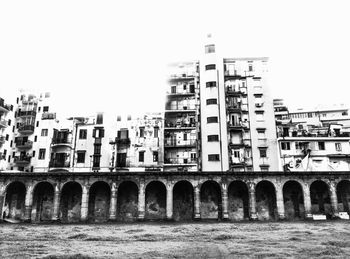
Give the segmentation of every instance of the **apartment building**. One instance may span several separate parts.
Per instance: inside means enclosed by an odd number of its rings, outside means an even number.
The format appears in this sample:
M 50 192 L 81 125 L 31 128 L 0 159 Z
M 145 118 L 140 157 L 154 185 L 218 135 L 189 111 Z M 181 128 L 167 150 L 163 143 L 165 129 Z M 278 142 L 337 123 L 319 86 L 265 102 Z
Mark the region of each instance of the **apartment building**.
M 7 169 L 9 161 L 10 161 L 11 157 L 11 148 L 13 144 L 12 137 L 12 130 L 14 126 L 14 109 L 13 105 L 5 103 L 5 100 L 2 98 L 0 98 L 0 170 L 4 170 Z
M 200 102 L 199 95 L 199 62 L 185 62 L 183 63 L 174 63 L 169 66 L 169 82 L 166 94 L 166 101 L 164 118 L 165 122 L 164 131 L 164 171 L 196 171 L 201 170 L 201 164 L 200 155 L 201 151 L 200 134 L 201 127 L 199 106 Z
M 200 101 L 202 157 L 202 171 L 273 171 L 278 169 L 277 143 L 273 105 L 267 83 L 267 58 L 223 58 L 215 44 L 213 38 L 209 36 L 206 43 L 203 57 L 200 63 Z
M 116 126 L 114 127 L 115 131 L 111 134 L 115 137 L 110 140 L 112 150 L 111 167 L 118 171 L 161 171 L 163 166 L 163 139 L 164 119 L 162 113 L 147 113 L 143 115 L 129 116 L 117 116 Z

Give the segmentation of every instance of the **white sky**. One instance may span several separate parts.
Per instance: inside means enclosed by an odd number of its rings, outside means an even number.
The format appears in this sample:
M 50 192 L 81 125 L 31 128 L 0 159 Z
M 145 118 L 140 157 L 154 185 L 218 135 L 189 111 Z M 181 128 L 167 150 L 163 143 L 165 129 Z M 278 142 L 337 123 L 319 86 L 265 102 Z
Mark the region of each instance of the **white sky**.
M 157 1 L 49 1 L 0 1 L 0 96 L 13 97 L 19 88 L 37 89 L 51 91 L 61 107 L 61 112 L 68 115 L 86 114 L 96 111 L 112 111 L 118 113 L 133 113 L 137 110 L 146 111 L 163 110 L 165 86 L 164 73 L 167 64 L 175 61 L 198 60 L 203 50 L 202 42 L 206 34 L 210 32 L 214 34 L 227 57 L 266 56 L 270 58 L 270 86 L 273 96 L 284 98 L 289 107 L 314 106 L 318 104 L 349 103 L 348 91 L 350 76 L 350 16 L 347 1 L 313 1 L 309 0 L 275 1 Z

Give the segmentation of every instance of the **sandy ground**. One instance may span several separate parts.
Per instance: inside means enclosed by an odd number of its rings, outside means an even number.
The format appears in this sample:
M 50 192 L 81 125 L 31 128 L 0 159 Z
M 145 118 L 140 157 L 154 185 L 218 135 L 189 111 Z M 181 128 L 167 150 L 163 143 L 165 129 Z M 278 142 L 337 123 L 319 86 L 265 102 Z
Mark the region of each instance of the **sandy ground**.
M 62 224 L 49 225 L 45 224 L 0 224 L 0 258 L 7 258 L 252 258 L 337 258 L 350 258 L 350 221 L 328 221 L 324 222 L 277 222 L 265 223 L 261 222 L 231 223 L 206 222 L 196 223 L 159 223 L 109 224 L 66 225 Z

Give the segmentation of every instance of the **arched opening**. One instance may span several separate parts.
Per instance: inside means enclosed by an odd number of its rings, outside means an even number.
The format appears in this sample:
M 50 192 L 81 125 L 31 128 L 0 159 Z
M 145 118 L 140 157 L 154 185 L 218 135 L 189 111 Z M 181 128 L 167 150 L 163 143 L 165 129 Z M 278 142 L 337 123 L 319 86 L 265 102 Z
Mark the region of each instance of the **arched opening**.
M 329 189 L 327 184 L 321 180 L 317 180 L 312 183 L 310 187 L 310 194 L 312 207 L 311 212 L 312 210 L 312 214 L 325 214 L 329 216 L 329 218 L 332 214 L 330 199 Z
M 221 190 L 220 186 L 217 182 L 213 181 L 206 181 L 206 182 L 202 184 L 200 192 L 201 204 L 200 206 L 201 216 L 202 219 L 220 219 L 222 216 L 222 205 Z
M 110 197 L 110 187 L 107 183 L 102 181 L 98 181 L 91 185 L 89 192 L 88 216 L 89 220 L 89 221 L 96 222 L 105 222 L 107 221 L 109 217 Z
M 24 218 L 25 208 L 25 201 L 26 189 L 25 185 L 21 182 L 11 182 L 8 186 L 7 185 L 5 203 L 3 213 L 3 218 L 7 218 L 21 220 Z
M 229 185 L 228 190 L 228 211 L 229 219 L 232 220 L 240 220 L 249 219 L 249 201 L 248 190 L 247 186 L 244 182 L 240 181 L 234 181 Z
M 47 182 L 39 182 L 35 187 L 33 195 L 32 217 L 33 220 L 37 222 L 44 221 L 50 221 L 52 218 L 53 209 L 54 193 L 54 189 L 51 183 Z
M 303 194 L 302 188 L 300 184 L 296 181 L 288 181 L 284 184 L 283 189 L 283 194 L 285 213 L 285 218 L 291 220 L 304 218 L 305 212 Z
M 344 181 L 340 181 L 337 185 L 337 192 L 338 204 L 338 208 L 339 212 L 346 212 L 350 214 L 350 181 L 346 180 L 342 180 Z
M 82 192 L 82 188 L 80 184 L 76 182 L 68 182 L 63 186 L 61 194 L 60 207 L 60 218 L 62 222 L 76 222 L 80 221 L 81 211 Z
M 174 185 L 173 190 L 173 219 L 176 221 L 187 220 L 191 220 L 193 217 L 193 207 L 194 209 L 193 202 L 193 187 L 191 183 L 187 181 L 179 181 Z
M 145 211 L 145 218 L 148 219 L 165 219 L 166 215 L 166 189 L 165 185 L 161 182 L 157 181 L 151 181 L 146 187 L 145 198 L 146 196 Z
M 133 221 L 137 219 L 138 215 L 138 187 L 134 182 L 130 181 L 125 181 L 120 184 L 118 188 L 117 201 L 117 215 L 118 213 L 117 219 L 121 221 Z
M 274 186 L 271 182 L 267 181 L 262 181 L 257 184 L 256 189 L 256 206 L 257 216 L 259 220 L 273 220 L 277 218 L 277 217 L 276 194 Z

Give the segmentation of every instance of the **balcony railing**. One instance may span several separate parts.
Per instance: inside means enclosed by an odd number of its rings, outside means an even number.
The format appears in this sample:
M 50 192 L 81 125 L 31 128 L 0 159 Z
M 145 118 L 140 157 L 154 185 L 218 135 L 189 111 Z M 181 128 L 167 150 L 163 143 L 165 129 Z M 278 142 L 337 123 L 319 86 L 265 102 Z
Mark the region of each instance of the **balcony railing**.
M 191 158 L 165 158 L 164 161 L 164 165 L 192 165 L 197 164 L 197 159 Z
M 21 165 L 22 164 L 26 164 L 30 163 L 31 159 L 31 156 L 15 156 L 14 158 L 14 162 Z
M 22 111 L 18 112 L 18 117 L 30 116 L 34 116 L 32 117 L 36 116 L 36 111 L 32 110 L 30 111 Z
M 50 113 L 46 112 L 42 114 L 42 120 L 56 119 L 56 113 Z
M 238 129 L 240 130 L 245 128 L 249 128 L 249 126 L 248 122 L 243 122 L 237 123 L 227 122 L 227 125 L 229 129 Z
M 4 102 L 0 102 L 0 112 L 9 112 L 11 109 L 12 105 L 8 105 L 3 103 Z
M 8 125 L 8 120 L 0 119 L 0 128 L 6 128 Z
M 171 129 L 194 128 L 196 127 L 196 124 L 195 123 L 191 123 L 187 122 L 189 123 L 182 121 L 175 122 L 173 121 L 165 121 L 165 129 Z
M 33 142 L 29 140 L 27 141 L 21 141 L 15 142 L 17 148 L 20 149 L 28 149 L 32 148 Z
M 34 124 L 30 124 L 28 125 L 23 125 L 18 128 L 19 133 L 33 133 L 34 131 Z
M 181 111 L 179 112 L 183 111 L 185 112 L 187 111 L 192 112 L 190 111 L 195 111 L 196 107 L 195 105 L 167 105 L 166 107 L 166 111 L 177 111 L 175 112 Z
M 167 147 L 189 147 L 193 146 L 194 148 L 196 145 L 197 141 L 196 139 L 182 140 L 167 139 L 165 138 L 164 142 L 164 146 Z
M 279 137 L 318 137 L 324 137 L 322 138 L 329 137 L 350 137 L 350 133 L 346 132 L 332 135 L 330 133 L 326 132 L 311 132 L 297 131 L 293 131 L 293 132 L 286 134 L 288 133 L 278 132 L 277 135 Z
M 60 167 L 65 168 L 70 167 L 70 162 L 68 161 L 50 161 L 49 163 L 49 167 L 51 168 L 55 167 L 56 168 L 62 168 Z
M 190 74 L 185 73 L 181 74 L 174 74 L 170 75 L 169 79 L 171 80 L 169 81 L 185 80 L 192 80 L 194 79 L 196 75 L 194 74 Z
M 171 97 L 172 96 L 186 96 L 195 95 L 195 92 L 191 92 L 190 90 L 188 90 L 184 91 L 174 92 L 176 93 L 172 92 L 169 92 L 169 90 L 166 94 Z
M 71 145 L 72 143 L 72 139 L 70 138 L 53 138 L 52 141 L 52 143 L 50 144 L 55 145 Z

